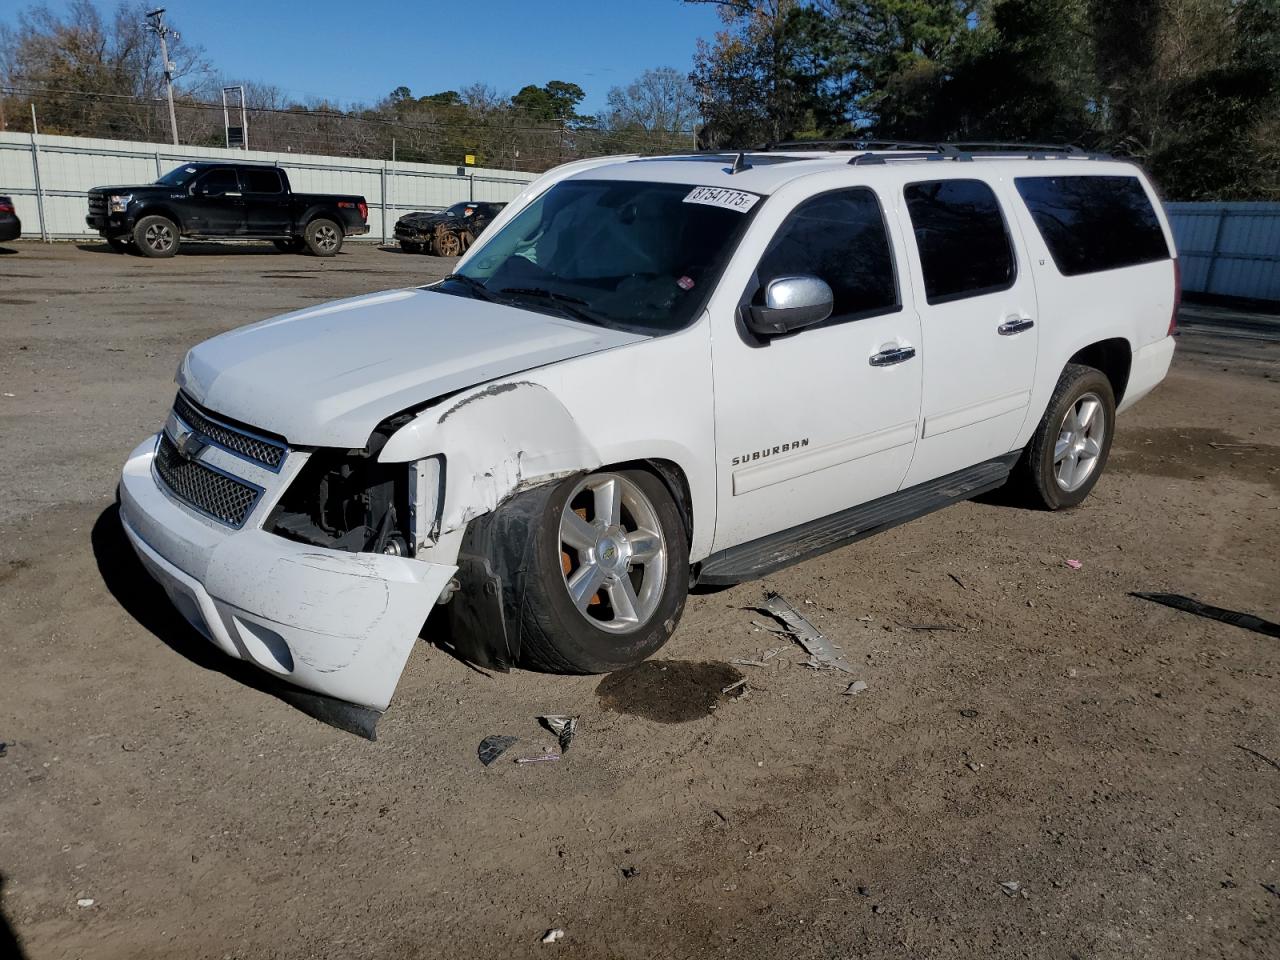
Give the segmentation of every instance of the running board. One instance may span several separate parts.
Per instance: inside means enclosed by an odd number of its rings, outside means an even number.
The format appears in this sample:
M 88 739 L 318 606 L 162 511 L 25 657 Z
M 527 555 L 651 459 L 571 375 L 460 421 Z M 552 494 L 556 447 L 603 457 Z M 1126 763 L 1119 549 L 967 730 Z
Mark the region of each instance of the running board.
M 1002 486 L 1020 455 L 1018 451 L 804 524 L 712 554 L 701 565 L 697 584 L 729 585 L 766 576 L 786 567 L 907 522 L 947 506 Z

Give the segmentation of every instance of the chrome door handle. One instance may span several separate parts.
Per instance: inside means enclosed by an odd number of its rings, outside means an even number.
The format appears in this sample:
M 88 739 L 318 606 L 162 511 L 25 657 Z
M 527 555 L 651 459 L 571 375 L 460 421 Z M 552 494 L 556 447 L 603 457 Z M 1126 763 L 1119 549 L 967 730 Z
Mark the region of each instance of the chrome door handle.
M 1014 335 L 1034 327 L 1034 321 L 1029 318 L 1015 315 L 1009 317 L 996 329 L 1001 336 L 1009 336 Z
M 915 348 L 911 346 L 904 346 L 885 350 L 873 355 L 869 359 L 870 365 L 876 367 L 888 366 L 904 362 L 913 358 L 916 354 Z

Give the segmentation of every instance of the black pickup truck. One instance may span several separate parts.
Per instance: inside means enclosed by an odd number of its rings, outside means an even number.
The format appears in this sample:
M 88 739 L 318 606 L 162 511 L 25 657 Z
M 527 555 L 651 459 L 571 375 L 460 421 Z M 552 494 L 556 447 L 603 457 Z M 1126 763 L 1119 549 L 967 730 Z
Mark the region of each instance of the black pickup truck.
M 174 256 L 183 240 L 270 239 L 284 252 L 304 252 L 324 257 L 337 255 L 345 237 L 368 233 L 367 204 L 363 196 L 292 193 L 286 171 L 274 165 L 205 161 L 182 164 L 151 185 L 95 187 L 88 192 L 89 213 L 85 221 L 119 252 L 132 250 L 153 258 Z

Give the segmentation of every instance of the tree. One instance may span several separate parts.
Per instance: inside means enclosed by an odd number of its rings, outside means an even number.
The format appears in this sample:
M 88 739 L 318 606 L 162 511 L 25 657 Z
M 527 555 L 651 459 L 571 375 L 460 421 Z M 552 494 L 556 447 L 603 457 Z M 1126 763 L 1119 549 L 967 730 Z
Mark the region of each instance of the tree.
M 543 86 L 527 85 L 519 90 L 511 99 L 511 106 L 528 115 L 531 119 L 543 120 L 580 121 L 584 119 L 576 113 L 577 106 L 585 97 L 585 93 L 579 85 L 569 82 L 553 80 Z
M 648 134 L 662 135 L 681 134 L 691 131 L 698 118 L 698 105 L 696 93 L 688 76 L 673 68 L 648 69 L 637 79 L 625 87 L 613 87 L 606 98 L 607 109 L 601 120 L 601 126 L 614 131 L 641 131 Z

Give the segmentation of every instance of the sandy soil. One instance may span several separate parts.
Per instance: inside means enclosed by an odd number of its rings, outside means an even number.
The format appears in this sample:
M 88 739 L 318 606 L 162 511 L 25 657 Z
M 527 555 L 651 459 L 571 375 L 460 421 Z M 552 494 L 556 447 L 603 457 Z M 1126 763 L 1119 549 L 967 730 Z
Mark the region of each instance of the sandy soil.
M 118 958 L 735 957 L 1277 957 L 1280 946 L 1280 646 L 1275 639 L 1131 599 L 1129 590 L 1168 590 L 1280 620 L 1280 344 L 1189 336 L 1169 381 L 1123 419 L 1109 471 L 1084 507 L 1057 515 L 969 502 L 751 585 L 691 598 L 682 628 L 649 666 L 611 679 L 483 674 L 422 643 L 372 744 L 317 723 L 272 695 L 192 633 L 144 577 L 120 534 L 112 503 L 116 472 L 131 446 L 163 421 L 181 352 L 215 332 L 318 300 L 425 281 L 446 271 L 448 262 L 358 246 L 331 262 L 225 245 L 154 263 L 88 247 L 19 245 L 0 264 L 0 732 L 0 954 L 11 935 L 29 958 Z M 783 592 L 845 650 L 855 676 L 817 673 L 750 608 L 767 588 Z M 514 765 L 555 742 L 534 720 L 547 712 L 580 715 L 579 735 L 561 762 Z M 522 738 L 504 758 L 482 769 L 475 748 L 488 733 Z M 728 665 L 782 647 L 767 667 Z M 566 931 L 555 947 L 538 943 L 550 927 Z M 866 692 L 844 696 L 849 679 L 866 680 Z

